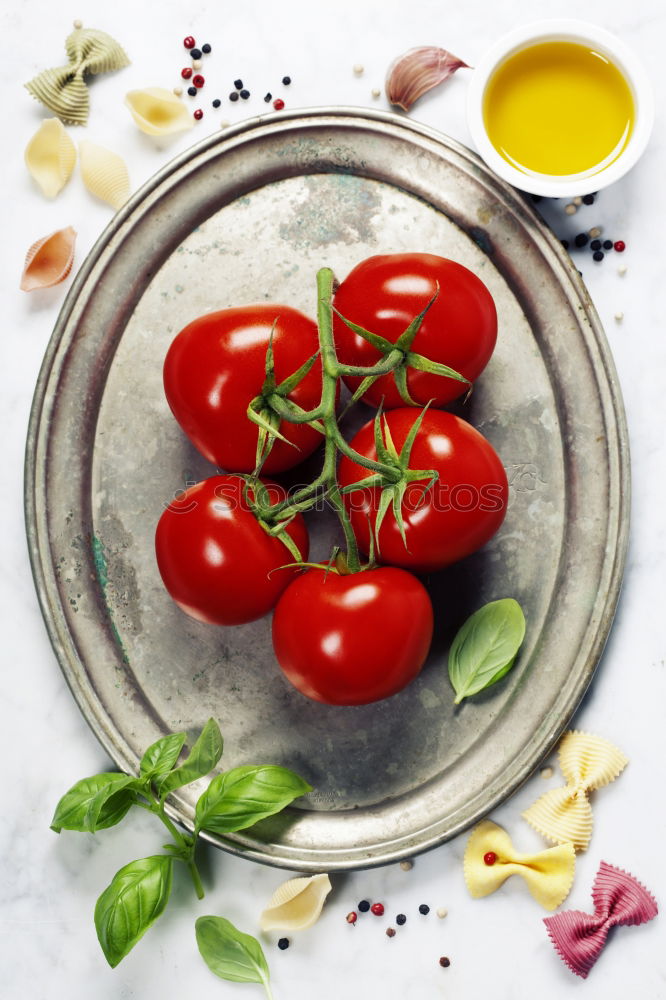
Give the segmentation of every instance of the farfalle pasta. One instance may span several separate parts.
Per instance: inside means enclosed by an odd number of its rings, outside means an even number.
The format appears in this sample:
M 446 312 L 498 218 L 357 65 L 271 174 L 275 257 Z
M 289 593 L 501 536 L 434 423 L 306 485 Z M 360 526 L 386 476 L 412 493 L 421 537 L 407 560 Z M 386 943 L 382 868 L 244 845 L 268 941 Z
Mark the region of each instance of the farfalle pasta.
M 30 291 L 51 287 L 63 281 L 69 274 L 73 264 L 76 233 L 72 227 L 66 227 L 39 239 L 29 248 L 25 261 L 20 284 L 21 290 Z
M 168 90 L 156 86 L 139 90 L 129 91 L 126 96 L 125 102 L 138 128 L 146 134 L 157 136 L 176 133 L 193 127 L 194 119 L 181 100 Z
M 473 898 L 481 898 L 494 892 L 512 875 L 519 875 L 524 879 L 533 898 L 548 910 L 553 910 L 563 902 L 572 887 L 575 867 L 575 852 L 571 844 L 565 844 L 550 848 L 535 854 L 524 854 L 516 851 L 506 831 L 492 821 L 484 820 L 474 828 L 469 838 L 464 857 L 464 875 L 468 890 Z
M 103 147 L 86 140 L 79 144 L 81 176 L 87 189 L 93 194 L 109 204 L 117 210 L 129 199 L 130 189 L 129 176 L 125 162 L 119 155 Z
M 326 897 L 331 890 L 331 885 L 328 875 L 321 874 L 309 877 L 298 877 L 282 883 L 274 893 L 260 917 L 261 930 L 300 930 L 312 926 L 319 917 Z
M 89 96 L 87 86 L 84 79 L 86 75 L 114 71 L 130 64 L 124 49 L 107 33 L 93 29 L 78 28 L 66 38 L 65 47 L 69 61 L 69 65 L 43 71 L 25 85 L 30 93 L 52 111 L 63 121 L 70 124 L 86 124 L 89 112 Z
M 621 773 L 628 761 L 622 752 L 608 741 L 595 735 L 579 731 L 569 731 L 562 739 L 559 749 L 559 759 L 561 768 L 567 783 L 566 787 L 550 790 L 543 795 L 522 814 L 532 827 L 553 843 L 571 842 L 577 850 L 585 850 L 589 844 L 593 826 L 592 810 L 588 798 L 588 793 L 609 784 Z
M 25 149 L 24 159 L 28 170 L 46 197 L 53 198 L 62 190 L 72 174 L 76 161 L 76 146 L 58 118 L 45 119 Z

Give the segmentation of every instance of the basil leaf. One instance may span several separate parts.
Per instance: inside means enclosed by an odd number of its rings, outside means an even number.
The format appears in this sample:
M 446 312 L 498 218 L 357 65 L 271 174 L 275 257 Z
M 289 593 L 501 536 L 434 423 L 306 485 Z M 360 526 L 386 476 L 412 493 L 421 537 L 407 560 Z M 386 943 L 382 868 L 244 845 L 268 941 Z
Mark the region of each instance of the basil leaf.
M 162 798 L 175 789 L 206 776 L 216 765 L 222 756 L 223 748 L 223 739 L 218 725 L 213 719 L 209 719 L 185 761 L 177 768 L 164 776 L 156 782 Z
M 196 805 L 196 818 L 195 833 L 204 828 L 213 833 L 222 834 L 242 829 L 282 810 L 295 798 L 312 790 L 311 786 L 295 773 L 283 767 L 268 765 L 264 766 L 241 766 L 219 775 L 212 780 L 208 788 L 200 797 Z
M 177 761 L 187 736 L 186 732 L 177 732 L 166 736 L 153 743 L 145 752 L 140 763 L 140 774 L 152 777 L 166 773 L 172 770 Z
M 115 967 L 124 958 L 163 911 L 167 903 L 171 889 L 173 863 L 172 858 L 160 854 L 129 863 L 118 871 L 110 884 L 97 901 L 94 917 L 98 938 L 105 956 L 111 967 Z
M 122 820 L 136 799 L 134 792 L 127 789 L 135 780 L 116 772 L 100 774 L 80 780 L 61 798 L 56 807 L 50 828 L 59 833 L 63 829 L 72 830 L 81 832 L 98 830 L 110 827 Z
M 263 985 L 269 998 L 271 997 L 268 966 L 261 946 L 255 938 L 239 931 L 226 918 L 211 916 L 202 916 L 196 920 L 195 929 L 197 942 L 200 953 L 211 971 L 222 979 L 237 982 L 259 983 Z
M 455 636 L 449 654 L 448 666 L 450 679 L 456 693 L 455 703 L 459 704 L 462 699 L 482 691 L 502 678 L 513 666 L 517 652 L 525 636 L 525 619 L 520 605 L 513 599 L 508 598 L 488 603 L 469 617 Z

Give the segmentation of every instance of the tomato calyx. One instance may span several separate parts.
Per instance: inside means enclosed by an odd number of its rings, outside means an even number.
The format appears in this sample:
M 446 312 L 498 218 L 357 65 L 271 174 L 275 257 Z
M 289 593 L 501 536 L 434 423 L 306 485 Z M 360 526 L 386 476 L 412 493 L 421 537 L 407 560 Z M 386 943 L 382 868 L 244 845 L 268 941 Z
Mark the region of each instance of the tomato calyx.
M 380 462 L 391 467 L 399 473 L 397 481 L 389 480 L 380 472 L 376 472 L 367 477 L 340 489 L 342 494 L 348 494 L 363 489 L 380 487 L 381 491 L 375 523 L 374 532 L 370 530 L 369 536 L 371 545 L 380 555 L 379 533 L 383 520 L 391 507 L 404 545 L 408 549 L 402 507 L 405 493 L 411 483 L 427 480 L 422 492 L 421 503 L 425 501 L 427 495 L 439 478 L 438 472 L 432 469 L 426 470 L 410 469 L 409 463 L 413 446 L 428 408 L 429 403 L 422 410 L 414 422 L 399 453 L 394 444 L 388 423 L 380 406 L 374 420 L 374 439 L 377 456 Z
M 472 383 L 468 378 L 446 365 L 432 360 L 410 349 L 426 315 L 436 301 L 441 289 L 437 281 L 435 292 L 420 313 L 415 316 L 394 343 L 383 337 L 368 330 L 349 320 L 333 306 L 333 312 L 350 330 L 365 340 L 378 350 L 383 357 L 382 361 L 370 369 L 363 369 L 350 365 L 339 364 L 341 375 L 357 377 L 362 375 L 362 380 L 350 399 L 349 407 L 358 401 L 381 376 L 392 373 L 398 393 L 406 406 L 418 406 L 409 393 L 407 382 L 407 370 L 411 368 L 430 374 L 448 377 L 468 385 L 466 399 L 472 390 Z

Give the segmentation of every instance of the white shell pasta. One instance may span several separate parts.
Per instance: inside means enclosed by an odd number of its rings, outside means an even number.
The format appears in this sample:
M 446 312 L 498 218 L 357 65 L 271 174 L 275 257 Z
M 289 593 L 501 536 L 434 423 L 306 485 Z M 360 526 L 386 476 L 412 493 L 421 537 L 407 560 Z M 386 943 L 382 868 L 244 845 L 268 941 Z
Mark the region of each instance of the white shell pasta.
M 182 131 L 191 128 L 194 123 L 193 117 L 179 98 L 170 91 L 157 87 L 152 87 L 141 90 L 129 91 L 126 96 L 125 102 L 130 111 L 135 122 L 141 131 L 150 135 L 166 135 Z
M 72 227 L 66 227 L 40 239 L 31 246 L 26 256 L 20 286 L 22 290 L 27 291 L 54 286 L 64 280 L 70 272 L 73 264 L 76 233 Z
M 76 160 L 76 150 L 75 145 L 58 118 L 45 119 L 27 145 L 24 156 L 26 165 L 30 173 L 46 197 L 53 198 L 60 192 L 71 176 Z
M 90 192 L 109 204 L 117 211 L 127 200 L 130 193 L 129 175 L 124 160 L 117 154 L 87 140 L 79 143 L 81 174 L 85 185 Z
M 305 929 L 315 923 L 321 912 L 326 897 L 332 888 L 328 875 L 320 874 L 315 876 L 290 879 L 278 887 L 260 917 L 260 926 L 262 930 L 294 930 Z

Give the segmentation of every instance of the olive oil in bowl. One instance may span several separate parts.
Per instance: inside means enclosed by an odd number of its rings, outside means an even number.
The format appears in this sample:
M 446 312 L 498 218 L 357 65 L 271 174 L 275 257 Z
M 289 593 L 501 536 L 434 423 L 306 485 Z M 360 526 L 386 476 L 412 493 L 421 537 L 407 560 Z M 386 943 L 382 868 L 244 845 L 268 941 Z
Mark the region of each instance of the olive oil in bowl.
M 488 138 L 497 151 L 511 166 L 527 175 L 537 174 L 563 177 L 577 175 L 592 176 L 614 162 L 626 147 L 633 129 L 636 113 L 631 89 L 623 74 L 605 55 L 588 45 L 570 41 L 548 40 L 522 48 L 509 55 L 490 76 L 483 95 L 483 120 Z

